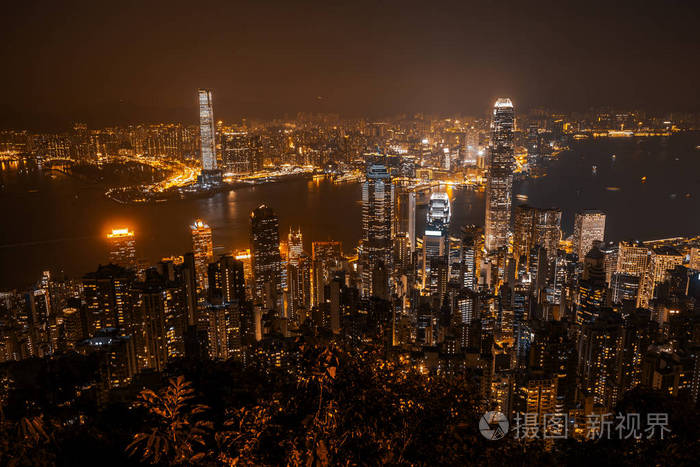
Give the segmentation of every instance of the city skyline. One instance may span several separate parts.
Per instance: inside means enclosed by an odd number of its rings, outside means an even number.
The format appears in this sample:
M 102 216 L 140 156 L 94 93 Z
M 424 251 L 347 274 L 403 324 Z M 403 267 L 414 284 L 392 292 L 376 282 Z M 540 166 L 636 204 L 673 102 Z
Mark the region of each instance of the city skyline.
M 112 7 L 82 0 L 61 4 L 39 1 L 8 4 L 0 87 L 9 91 L 0 118 L 0 465 L 263 465 L 575 465 L 694 465 L 700 452 L 700 386 L 700 97 L 694 78 L 698 73 L 697 7 L 687 2 L 475 2 L 209 2 L 123 2 Z

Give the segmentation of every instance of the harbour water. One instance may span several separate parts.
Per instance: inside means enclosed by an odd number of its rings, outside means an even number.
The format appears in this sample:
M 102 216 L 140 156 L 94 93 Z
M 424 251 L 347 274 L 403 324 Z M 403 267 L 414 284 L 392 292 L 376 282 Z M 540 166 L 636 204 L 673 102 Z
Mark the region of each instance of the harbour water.
M 113 227 L 128 226 L 135 231 L 138 256 L 152 263 L 165 256 L 183 253 L 192 249 L 188 226 L 197 218 L 202 218 L 212 226 L 216 254 L 249 246 L 249 212 L 264 202 L 277 211 L 283 236 L 291 226 L 301 227 L 307 248 L 313 240 L 341 240 L 346 253 L 352 251 L 361 236 L 361 186 L 356 183 L 334 183 L 329 180 L 295 180 L 249 187 L 205 198 L 143 205 L 120 205 L 104 197 L 105 184 L 6 162 L 0 168 L 0 210 L 2 217 L 0 232 L 0 290 L 27 285 L 37 280 L 44 269 L 77 277 L 94 269 L 107 258 L 106 233 Z M 546 164 L 546 177 L 515 182 L 514 205 L 525 199 L 533 206 L 559 206 L 563 211 L 562 227 L 566 235 L 571 233 L 574 213 L 581 209 L 603 209 L 607 214 L 606 240 L 637 238 L 642 240 L 700 233 L 700 149 L 700 133 L 687 133 L 665 138 L 584 141 L 573 143 L 570 149 Z M 466 223 L 482 224 L 484 217 L 484 194 L 462 188 L 451 189 L 453 232 Z M 423 210 L 418 213 L 417 233 L 423 232 Z

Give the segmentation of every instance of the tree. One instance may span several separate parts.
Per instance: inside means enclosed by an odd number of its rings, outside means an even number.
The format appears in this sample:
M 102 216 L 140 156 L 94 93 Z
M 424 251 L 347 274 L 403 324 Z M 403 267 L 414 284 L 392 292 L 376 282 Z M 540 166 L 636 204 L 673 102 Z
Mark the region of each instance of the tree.
M 149 430 L 135 434 L 132 441 L 127 447 L 127 452 L 131 455 L 140 454 L 142 460 L 155 464 L 163 461 L 170 465 L 196 463 L 203 460 L 206 455 L 205 447 L 207 434 L 213 428 L 211 422 L 196 419 L 209 408 L 200 404 L 193 404 L 194 392 L 189 382 L 185 381 L 183 375 L 176 378 L 171 378 L 167 386 L 157 393 L 148 389 L 142 391 L 138 396 L 136 405 L 146 409 L 151 418 Z

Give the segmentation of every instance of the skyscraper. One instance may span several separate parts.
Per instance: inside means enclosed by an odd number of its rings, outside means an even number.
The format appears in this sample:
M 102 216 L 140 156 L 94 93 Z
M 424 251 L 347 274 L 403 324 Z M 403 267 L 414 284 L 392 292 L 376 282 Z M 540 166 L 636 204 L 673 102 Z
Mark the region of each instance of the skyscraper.
M 396 197 L 396 233 L 402 233 L 407 235 L 409 242 L 411 251 L 415 251 L 416 241 L 416 235 L 415 231 L 416 221 L 416 193 L 408 188 L 401 188 Z
M 297 266 L 300 258 L 303 252 L 303 240 L 302 233 L 300 229 L 294 230 L 293 231 L 290 226 L 290 231 L 288 235 L 288 258 L 289 264 Z
M 491 138 L 489 154 L 488 174 L 486 188 L 485 244 L 487 252 L 491 253 L 502 247 L 506 246 L 510 225 L 512 194 L 514 153 L 513 147 L 514 115 L 514 109 L 511 100 L 507 98 L 499 98 L 494 105 L 491 127 Z
M 238 174 L 245 174 L 251 172 L 252 149 L 250 145 L 250 138 L 247 132 L 226 132 L 221 135 L 221 153 L 223 166 L 228 171 Z
M 595 240 L 604 242 L 605 224 L 606 216 L 604 212 L 597 210 L 586 210 L 576 213 L 575 217 L 573 241 L 573 250 L 578 256 L 579 262 L 583 262 L 585 256 L 591 248 Z
M 110 245 L 109 258 L 109 262 L 127 268 L 135 269 L 137 265 L 136 259 L 135 242 L 135 235 L 133 231 L 126 228 L 114 229 L 107 235 Z
M 197 219 L 190 227 L 192 236 L 193 250 L 195 261 L 196 277 L 198 290 L 205 290 L 208 286 L 207 275 L 208 263 L 213 259 L 213 245 L 211 228 L 201 219 Z
M 200 125 L 201 153 L 202 171 L 212 171 L 217 169 L 217 165 L 215 147 L 215 126 L 213 111 L 212 94 L 210 90 L 203 89 L 199 89 L 198 93 L 199 97 Z
M 394 197 L 394 188 L 391 177 L 385 165 L 375 164 L 368 167 L 362 190 L 363 212 L 363 235 L 361 249 L 362 281 L 362 292 L 364 296 L 371 296 L 373 292 L 372 287 L 373 281 L 372 276 L 382 264 L 385 271 L 392 271 L 392 232 Z M 387 282 L 390 275 L 387 273 Z
M 561 210 L 556 208 L 536 208 L 526 205 L 522 205 L 515 208 L 513 240 L 513 250 L 514 256 L 517 260 L 523 255 L 528 255 L 531 249 L 536 246 L 540 246 L 546 249 L 547 258 L 550 263 L 556 259 L 557 251 L 561 237 L 561 232 L 560 228 L 561 220 Z
M 279 226 L 278 218 L 270 207 L 263 204 L 251 212 L 251 243 L 252 266 L 254 281 L 254 297 L 267 309 L 274 309 L 281 313 L 282 289 L 282 262 L 280 253 Z

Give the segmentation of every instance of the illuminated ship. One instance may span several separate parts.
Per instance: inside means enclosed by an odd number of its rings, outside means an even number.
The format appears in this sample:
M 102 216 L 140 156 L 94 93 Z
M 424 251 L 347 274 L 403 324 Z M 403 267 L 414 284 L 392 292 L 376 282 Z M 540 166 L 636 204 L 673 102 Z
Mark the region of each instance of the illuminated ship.
M 431 193 L 427 215 L 427 223 L 432 224 L 439 222 L 445 225 L 449 225 L 451 217 L 451 210 L 449 197 L 446 193 L 438 192 Z

